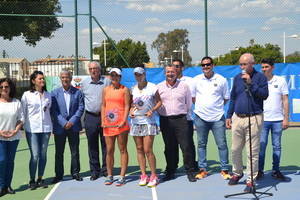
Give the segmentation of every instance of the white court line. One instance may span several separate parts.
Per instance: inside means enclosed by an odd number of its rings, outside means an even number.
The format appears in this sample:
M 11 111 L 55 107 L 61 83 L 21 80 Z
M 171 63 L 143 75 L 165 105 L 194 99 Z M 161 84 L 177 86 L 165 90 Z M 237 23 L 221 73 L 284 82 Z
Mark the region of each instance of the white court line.
M 153 187 L 151 188 L 152 192 L 152 199 L 154 200 L 158 200 L 157 195 L 156 187 Z
M 61 182 L 60 182 L 56 184 L 48 194 L 45 198 L 44 200 L 49 200 L 52 195 L 58 187 L 59 186 Z

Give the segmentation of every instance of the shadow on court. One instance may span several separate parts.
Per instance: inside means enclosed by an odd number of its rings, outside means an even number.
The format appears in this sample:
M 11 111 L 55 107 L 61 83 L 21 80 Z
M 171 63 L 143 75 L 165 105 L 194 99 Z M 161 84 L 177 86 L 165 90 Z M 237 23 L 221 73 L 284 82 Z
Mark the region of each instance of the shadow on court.
M 241 183 L 235 186 L 227 186 L 227 180 L 223 180 L 219 173 L 213 173 L 206 178 L 193 183 L 189 182 L 184 174 L 178 174 L 175 179 L 167 182 L 162 182 L 154 189 L 138 186 L 139 175 L 133 175 L 127 176 L 127 182 L 124 186 L 118 187 L 114 185 L 108 186 L 104 185 L 105 178 L 103 177 L 95 181 L 90 181 L 88 177 L 84 178 L 84 181 L 80 182 L 74 181 L 75 180 L 64 181 L 55 186 L 45 199 L 46 200 L 62 200 L 66 199 L 79 200 L 87 199 L 92 200 L 144 200 L 201 200 L 214 200 L 225 199 L 223 195 L 242 192 L 245 186 L 244 181 L 246 177 L 241 180 Z M 298 171 L 285 171 L 284 174 L 288 177 L 288 181 L 284 182 L 280 182 L 271 177 L 271 172 L 267 172 L 263 180 L 257 182 L 257 190 L 261 192 L 269 192 L 273 193 L 273 197 L 268 197 L 260 196 L 260 198 L 274 200 L 280 200 L 284 199 L 291 200 L 298 200 L 300 192 L 299 193 L 300 178 Z M 228 198 L 229 199 L 251 199 L 254 197 L 250 195 L 243 195 L 243 196 Z

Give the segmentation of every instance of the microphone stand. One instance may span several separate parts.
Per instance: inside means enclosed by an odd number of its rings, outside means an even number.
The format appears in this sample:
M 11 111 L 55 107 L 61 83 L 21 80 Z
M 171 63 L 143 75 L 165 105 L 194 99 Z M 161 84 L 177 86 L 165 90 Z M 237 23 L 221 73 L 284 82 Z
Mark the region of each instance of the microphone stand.
M 252 184 L 250 191 L 238 193 L 226 195 L 223 197 L 227 198 L 230 197 L 243 195 L 248 194 L 252 194 L 255 198 L 253 199 L 259 200 L 259 196 L 257 196 L 257 194 L 270 196 L 274 196 L 273 195 L 272 193 L 262 192 L 257 191 L 256 188 L 254 181 L 253 172 L 253 161 L 252 148 L 251 123 L 251 117 L 249 113 L 248 120 L 249 139 L 250 163 L 250 176 Z M 245 91 L 248 95 L 248 102 L 247 100 L 248 106 L 248 111 L 250 111 L 250 100 L 254 99 L 250 90 L 250 85 L 245 82 L 244 83 L 245 87 Z M 253 111 L 253 106 L 252 109 Z

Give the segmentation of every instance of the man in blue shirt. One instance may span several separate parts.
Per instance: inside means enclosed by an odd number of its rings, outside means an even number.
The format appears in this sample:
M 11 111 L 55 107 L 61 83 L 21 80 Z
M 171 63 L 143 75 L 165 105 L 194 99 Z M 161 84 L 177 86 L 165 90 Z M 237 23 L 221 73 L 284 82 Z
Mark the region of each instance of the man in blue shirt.
M 258 164 L 260 141 L 260 134 L 263 123 L 263 100 L 267 99 L 268 95 L 268 87 L 267 78 L 261 73 L 255 70 L 253 66 L 255 63 L 253 55 L 249 53 L 245 53 L 240 57 L 239 62 L 242 73 L 235 76 L 231 93 L 229 109 L 228 110 L 226 124 L 227 128 L 232 128 L 232 153 L 233 175 L 228 184 L 231 185 L 236 185 L 243 176 L 243 170 L 242 153 L 244 146 L 246 146 L 247 152 L 247 171 L 248 179 L 247 177 L 245 192 L 250 192 L 254 184 L 251 180 L 250 167 L 249 134 L 249 128 L 251 128 L 252 156 L 253 177 L 256 178 L 258 171 Z M 247 126 L 249 125 L 248 120 L 250 116 L 251 127 Z
M 105 139 L 103 135 L 103 131 L 101 125 L 101 116 L 102 94 L 103 90 L 106 86 L 110 84 L 110 80 L 102 76 L 101 75 L 101 65 L 97 62 L 94 61 L 89 63 L 88 69 L 91 76 L 83 80 L 81 90 L 84 95 L 85 111 L 84 122 L 88 143 L 88 148 L 89 160 L 91 175 L 90 180 L 93 181 L 97 179 L 102 175 L 107 176 L 106 163 L 106 148 Z M 99 153 L 99 140 L 101 144 L 102 158 L 102 167 L 100 166 Z

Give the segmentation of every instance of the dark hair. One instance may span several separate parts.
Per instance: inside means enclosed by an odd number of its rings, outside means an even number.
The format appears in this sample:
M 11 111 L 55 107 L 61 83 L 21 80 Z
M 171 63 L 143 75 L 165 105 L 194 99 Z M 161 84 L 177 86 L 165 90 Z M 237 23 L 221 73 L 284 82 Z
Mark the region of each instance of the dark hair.
M 203 60 L 207 60 L 206 59 L 210 60 L 211 64 L 215 64 L 213 63 L 213 59 L 211 57 L 207 56 L 206 56 L 202 58 L 201 62 L 202 64 Z
M 38 75 L 42 75 L 44 76 L 43 72 L 39 71 L 38 72 L 37 70 L 33 72 L 30 76 L 30 91 L 33 92 L 36 90 L 35 87 L 34 83 L 33 85 L 33 80 L 34 80 L 36 79 Z M 45 84 L 43 88 L 42 87 L 42 92 L 47 91 L 46 88 L 46 81 Z
M 15 84 L 11 79 L 7 78 L 3 78 L 1 79 L 0 80 L 0 84 L 4 83 L 2 82 L 7 82 L 10 88 L 9 96 L 10 98 L 14 98 L 16 94 L 16 88 Z M 1 93 L 0 95 L 1 97 Z
M 145 68 L 145 65 L 143 63 L 138 63 L 140 64 L 136 64 L 134 67 L 134 68 L 138 67 Z
M 271 65 L 269 66 L 274 66 L 274 62 L 273 59 L 265 58 L 266 59 L 262 59 L 261 63 Z
M 182 60 L 180 59 L 174 59 L 172 62 L 172 63 L 177 62 L 179 62 L 182 67 L 184 67 L 184 64 Z

